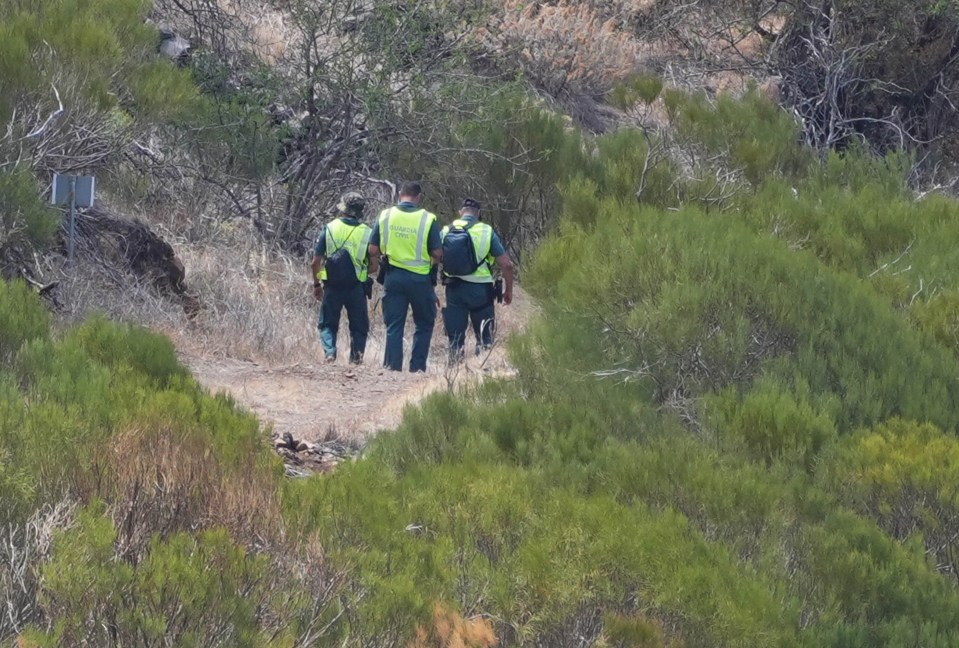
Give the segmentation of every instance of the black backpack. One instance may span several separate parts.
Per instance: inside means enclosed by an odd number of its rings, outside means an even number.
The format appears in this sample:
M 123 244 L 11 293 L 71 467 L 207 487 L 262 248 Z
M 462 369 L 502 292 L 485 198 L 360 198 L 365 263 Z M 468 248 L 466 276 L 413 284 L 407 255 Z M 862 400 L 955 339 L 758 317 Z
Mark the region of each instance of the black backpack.
M 327 257 L 324 265 L 326 272 L 326 284 L 333 288 L 351 288 L 359 284 L 354 263 L 352 257 L 344 247 L 358 227 L 354 227 L 347 239 Z
M 447 232 L 443 240 L 443 267 L 446 274 L 452 276 L 466 276 L 471 275 L 482 265 L 482 260 L 477 261 L 475 248 L 472 236 L 469 233 L 469 229 L 476 223 L 470 223 L 465 226 L 453 225 Z

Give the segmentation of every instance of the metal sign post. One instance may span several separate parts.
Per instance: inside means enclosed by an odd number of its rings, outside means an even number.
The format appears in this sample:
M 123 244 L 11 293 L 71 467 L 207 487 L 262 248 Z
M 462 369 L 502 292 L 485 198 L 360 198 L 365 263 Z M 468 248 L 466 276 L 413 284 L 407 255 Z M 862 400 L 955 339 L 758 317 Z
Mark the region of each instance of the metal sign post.
M 68 261 L 71 265 L 74 261 L 76 224 L 76 176 L 70 176 L 69 211 L 69 227 L 68 250 Z
M 93 176 L 82 176 L 54 174 L 51 196 L 51 203 L 57 205 L 68 205 L 68 260 L 72 265 L 75 255 L 76 223 L 76 207 L 92 207 L 95 199 L 95 180 Z

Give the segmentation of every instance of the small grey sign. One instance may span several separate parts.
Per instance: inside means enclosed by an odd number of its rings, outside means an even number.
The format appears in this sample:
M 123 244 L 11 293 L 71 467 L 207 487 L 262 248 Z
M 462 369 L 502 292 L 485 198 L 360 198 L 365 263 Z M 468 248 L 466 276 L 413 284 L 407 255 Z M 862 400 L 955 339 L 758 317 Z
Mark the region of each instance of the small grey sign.
M 95 178 L 91 176 L 77 176 L 54 174 L 51 197 L 51 203 L 57 205 L 66 205 L 70 200 L 71 184 L 75 195 L 75 207 L 92 207 L 95 199 Z

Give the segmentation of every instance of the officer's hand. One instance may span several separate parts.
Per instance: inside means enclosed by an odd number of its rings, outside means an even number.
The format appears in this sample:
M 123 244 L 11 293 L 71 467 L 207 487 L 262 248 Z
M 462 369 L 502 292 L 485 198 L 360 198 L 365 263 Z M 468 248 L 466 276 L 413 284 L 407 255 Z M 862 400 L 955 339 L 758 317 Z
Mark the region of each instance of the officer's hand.
M 313 287 L 313 293 L 314 299 L 318 301 L 322 300 L 323 296 L 323 289 L 322 285 L 317 285 Z
M 511 290 L 506 292 L 505 293 L 503 297 L 503 301 L 505 305 L 510 305 L 512 301 L 512 292 Z

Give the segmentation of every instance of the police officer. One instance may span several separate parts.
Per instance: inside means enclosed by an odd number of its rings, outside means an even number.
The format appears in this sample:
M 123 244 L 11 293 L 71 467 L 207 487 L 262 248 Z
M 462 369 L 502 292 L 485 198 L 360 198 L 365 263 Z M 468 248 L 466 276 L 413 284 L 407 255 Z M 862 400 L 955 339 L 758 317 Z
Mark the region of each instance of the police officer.
M 323 349 L 327 363 L 335 362 L 337 351 L 337 337 L 341 312 L 345 307 L 349 323 L 350 341 L 350 363 L 357 364 L 362 362 L 370 326 L 365 288 L 370 270 L 374 273 L 378 270 L 378 260 L 369 257 L 368 248 L 372 233 L 371 228 L 361 222 L 365 203 L 363 196 L 356 192 L 348 192 L 342 196 L 337 206 L 339 217 L 329 222 L 320 233 L 316 241 L 311 265 L 314 298 L 321 301 L 318 325 Z M 340 286 L 326 285 L 327 275 L 326 260 L 340 249 L 348 253 L 358 282 L 350 286 Z
M 419 207 L 422 196 L 422 188 L 418 182 L 406 182 L 401 185 L 398 204 L 382 211 L 373 229 L 369 250 L 371 260 L 383 256 L 385 275 L 384 282 L 383 313 L 387 337 L 383 366 L 394 371 L 401 371 L 403 364 L 403 339 L 408 309 L 412 311 L 415 328 L 409 367 L 410 372 L 425 372 L 436 315 L 436 296 L 431 271 L 433 264 L 442 260 L 442 243 L 435 215 Z
M 498 266 L 504 280 L 503 302 L 508 305 L 512 301 L 514 270 L 512 262 L 498 236 L 491 226 L 483 222 L 480 216 L 480 203 L 472 198 L 465 198 L 459 212 L 460 218 L 452 223 L 454 227 L 468 228 L 468 233 L 472 240 L 476 256 L 477 269 L 470 275 L 451 275 L 444 273 L 446 285 L 446 306 L 443 312 L 445 329 L 450 345 L 450 360 L 455 362 L 463 358 L 468 323 L 471 323 L 477 342 L 476 353 L 491 348 L 495 329 L 493 262 Z M 450 229 L 449 225 L 441 231 L 441 238 L 445 239 Z

